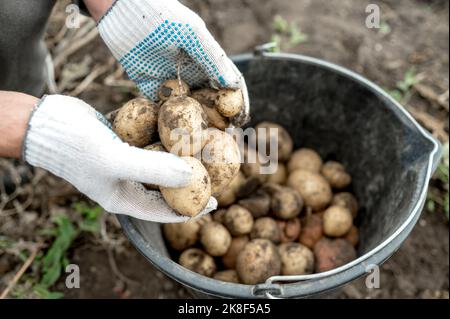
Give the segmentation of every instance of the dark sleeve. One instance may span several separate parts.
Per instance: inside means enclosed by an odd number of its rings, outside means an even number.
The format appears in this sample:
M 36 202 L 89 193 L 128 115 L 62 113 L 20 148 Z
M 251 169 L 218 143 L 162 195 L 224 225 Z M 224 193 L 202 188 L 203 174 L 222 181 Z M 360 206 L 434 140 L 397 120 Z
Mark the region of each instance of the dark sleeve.
M 79 6 L 80 10 L 81 13 L 85 15 L 90 16 L 90 15 L 85 4 L 83 0 L 72 0 L 73 3 Z

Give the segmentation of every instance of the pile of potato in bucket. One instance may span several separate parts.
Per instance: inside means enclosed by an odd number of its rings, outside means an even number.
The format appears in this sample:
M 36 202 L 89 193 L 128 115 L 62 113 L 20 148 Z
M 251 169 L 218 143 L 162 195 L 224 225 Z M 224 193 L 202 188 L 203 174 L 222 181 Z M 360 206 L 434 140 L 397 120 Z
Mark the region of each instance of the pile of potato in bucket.
M 210 214 L 184 223 L 163 225 L 163 234 L 169 246 L 173 249 L 172 256 L 184 267 L 205 276 L 232 283 L 253 284 L 263 283 L 273 275 L 302 275 L 327 271 L 343 265 L 356 258 L 355 248 L 358 243 L 358 230 L 353 222 L 358 212 L 358 202 L 349 189 L 351 177 L 343 165 L 335 161 L 324 162 L 316 151 L 304 148 L 294 151 L 292 138 L 283 127 L 275 123 L 263 122 L 256 126 L 256 145 L 260 146 L 276 138 L 278 142 L 276 156 L 277 170 L 265 175 L 259 155 L 261 150 L 246 146 L 241 150 L 233 137 L 222 130 L 229 126 L 231 118 L 239 114 L 243 107 L 242 91 L 203 89 L 192 91 L 182 80 L 170 80 L 162 85 L 159 93 L 160 101 L 159 105 L 143 98 L 131 101 L 121 108 L 115 117 L 113 126 L 116 133 L 129 144 L 151 150 L 170 151 L 184 158 L 193 168 L 193 178 L 190 184 L 181 188 L 159 188 L 168 205 L 182 215 L 195 217 L 203 210 L 211 196 L 217 197 L 220 209 Z M 182 129 L 189 138 L 182 141 L 171 134 L 174 129 Z M 153 185 L 145 185 L 150 189 L 159 189 Z M 241 151 L 245 160 L 241 165 Z

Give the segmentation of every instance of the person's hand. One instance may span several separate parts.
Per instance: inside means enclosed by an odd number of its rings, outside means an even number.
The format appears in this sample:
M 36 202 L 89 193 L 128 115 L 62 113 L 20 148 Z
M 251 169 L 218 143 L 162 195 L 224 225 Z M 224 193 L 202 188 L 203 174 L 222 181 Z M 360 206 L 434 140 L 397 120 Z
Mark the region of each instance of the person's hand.
M 129 76 L 146 96 L 153 100 L 157 100 L 157 91 L 165 80 L 176 78 L 179 70 L 180 77 L 192 87 L 200 86 L 207 84 L 217 88 L 240 88 L 243 92 L 245 104 L 244 110 L 232 120 L 232 124 L 239 127 L 248 122 L 249 104 L 248 94 L 244 78 L 230 59 L 208 31 L 202 19 L 194 12 L 175 0 L 117 0 L 99 21 L 99 28 L 100 34 L 116 58 L 123 66 Z
M 66 180 L 91 199 L 95 201 L 108 212 L 128 215 L 139 219 L 164 223 L 182 222 L 190 219 L 177 214 L 169 208 L 159 192 L 146 190 L 141 183 L 154 184 L 167 187 L 180 187 L 189 183 L 191 176 L 191 168 L 184 160 L 170 153 L 149 151 L 132 147 L 122 142 L 110 128 L 109 122 L 89 105 L 78 99 L 60 95 L 50 95 L 43 98 L 34 110 L 29 123 L 23 147 L 23 158 L 31 165 L 43 168 Z M 217 202 L 212 196 L 202 215 L 216 208 Z

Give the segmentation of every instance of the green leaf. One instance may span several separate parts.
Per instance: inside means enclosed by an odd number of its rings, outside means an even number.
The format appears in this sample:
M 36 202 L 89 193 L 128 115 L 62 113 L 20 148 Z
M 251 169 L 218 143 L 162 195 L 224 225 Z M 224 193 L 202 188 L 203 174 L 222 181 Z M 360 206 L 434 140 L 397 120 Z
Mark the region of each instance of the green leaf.
M 52 292 L 50 291 L 45 287 L 41 285 L 35 285 L 33 288 L 33 292 L 39 297 L 45 299 L 60 299 L 64 297 L 64 294 L 60 292 Z
M 294 46 L 298 45 L 307 41 L 308 37 L 308 36 L 301 31 L 294 23 L 291 24 L 290 33 L 290 43 L 293 47 Z
M 414 67 L 410 67 L 406 72 L 403 80 L 398 82 L 397 84 L 397 88 L 404 93 L 408 92 L 412 86 L 418 82 L 416 78 L 416 71 Z
M 281 16 L 280 15 L 276 15 L 274 18 L 273 23 L 273 28 L 275 32 L 282 33 L 286 33 L 288 30 L 289 26 L 288 21 Z

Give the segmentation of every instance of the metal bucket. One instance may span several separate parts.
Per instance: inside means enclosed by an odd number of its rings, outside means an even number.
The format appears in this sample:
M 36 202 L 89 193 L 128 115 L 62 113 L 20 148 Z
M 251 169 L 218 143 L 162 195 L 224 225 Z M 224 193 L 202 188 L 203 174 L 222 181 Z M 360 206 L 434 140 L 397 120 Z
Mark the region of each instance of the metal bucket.
M 251 298 L 276 297 L 291 298 L 308 297 L 330 291 L 365 274 L 368 266 L 381 264 L 397 250 L 409 234 L 419 218 L 426 198 L 428 183 L 441 155 L 441 145 L 410 116 L 398 103 L 372 82 L 346 69 L 317 59 L 298 55 L 261 53 L 257 55 L 239 55 L 234 60 L 246 78 L 251 100 L 252 124 L 265 120 L 277 122 L 286 127 L 292 135 L 297 147 L 310 147 L 318 150 L 324 159 L 338 159 L 347 167 L 353 178 L 353 190 L 362 206 L 358 220 L 360 231 L 360 242 L 357 260 L 330 271 L 313 275 L 289 277 L 281 276 L 272 277 L 264 284 L 254 286 L 222 282 L 196 274 L 182 267 L 170 259 L 158 224 L 138 220 L 120 215 L 119 220 L 125 233 L 136 248 L 157 268 L 170 277 L 196 292 L 198 296 L 210 296 L 226 298 Z

